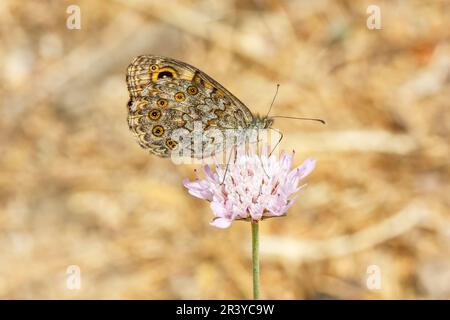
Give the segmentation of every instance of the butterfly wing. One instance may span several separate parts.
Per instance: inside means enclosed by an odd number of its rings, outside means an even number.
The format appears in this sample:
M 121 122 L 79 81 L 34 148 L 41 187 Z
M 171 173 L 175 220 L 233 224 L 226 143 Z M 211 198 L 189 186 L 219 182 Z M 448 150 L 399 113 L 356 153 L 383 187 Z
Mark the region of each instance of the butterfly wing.
M 253 120 L 253 116 L 247 107 L 238 99 L 221 85 L 203 72 L 192 66 L 183 62 L 172 59 L 156 56 L 147 55 L 136 57 L 127 69 L 127 82 L 130 98 L 128 105 L 128 121 L 130 129 L 135 135 L 140 145 L 158 156 L 167 157 L 177 147 L 178 141 L 172 137 L 175 130 L 180 129 L 192 134 L 196 128 L 205 131 L 216 129 L 220 130 L 245 128 L 249 127 Z M 216 143 L 207 139 L 201 143 L 205 145 Z

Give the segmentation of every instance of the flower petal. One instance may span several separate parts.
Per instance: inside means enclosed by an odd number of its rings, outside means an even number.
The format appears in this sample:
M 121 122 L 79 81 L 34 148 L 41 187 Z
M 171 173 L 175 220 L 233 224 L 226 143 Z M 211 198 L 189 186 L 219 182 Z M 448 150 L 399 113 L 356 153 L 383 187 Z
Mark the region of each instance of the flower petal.
M 218 228 L 225 229 L 229 227 L 231 224 L 232 222 L 233 221 L 225 218 L 215 218 L 214 220 L 210 222 L 210 225 Z
M 192 182 L 187 179 L 183 179 L 183 186 L 187 188 L 189 193 L 194 196 L 203 199 L 210 201 L 212 200 L 212 198 L 213 192 L 209 189 L 208 184 L 205 184 L 204 181 L 199 180 L 193 181 Z
M 214 175 L 214 174 L 211 170 L 211 168 L 207 165 L 205 165 L 204 168 L 205 173 L 212 181 L 216 181 L 216 175 Z
M 227 216 L 227 211 L 223 204 L 222 204 L 218 202 L 212 201 L 214 202 L 211 202 L 210 206 L 214 213 L 216 217 L 220 217 L 222 218 Z
M 309 158 L 305 160 L 297 169 L 299 176 L 300 179 L 302 179 L 311 173 L 315 167 L 315 163 L 316 163 L 315 159 L 311 158 Z

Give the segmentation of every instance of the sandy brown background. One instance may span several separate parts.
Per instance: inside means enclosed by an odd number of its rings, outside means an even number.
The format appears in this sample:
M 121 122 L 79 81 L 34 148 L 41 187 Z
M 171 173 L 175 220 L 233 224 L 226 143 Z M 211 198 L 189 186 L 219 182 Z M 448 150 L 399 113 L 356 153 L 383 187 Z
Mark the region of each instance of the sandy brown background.
M 450 1 L 296 1 L 292 0 L 196 1 L 8 1 L 0 1 L 0 298 L 133 299 L 226 299 L 251 297 L 250 225 L 237 221 L 229 230 L 218 230 L 207 225 L 212 215 L 207 203 L 189 196 L 180 181 L 185 177 L 193 178 L 194 165 L 176 165 L 148 154 L 137 145 L 127 127 L 125 69 L 135 55 L 158 54 L 180 59 L 200 68 L 220 82 L 257 113 L 266 113 L 277 82 L 282 85 L 272 114 L 326 118 L 328 125 L 278 119 L 274 125 L 285 133 L 281 149 L 296 149 L 296 165 L 310 155 L 318 160 L 317 168 L 307 180 L 308 184 L 286 218 L 262 222 L 262 298 L 275 299 L 311 299 L 450 298 L 449 140 L 450 136 Z M 377 4 L 381 8 L 382 30 L 369 30 L 366 26 L 368 4 Z M 72 264 L 81 268 L 82 286 L 79 291 L 66 288 L 66 269 Z M 66 29 L 67 8 L 72 3 L 81 7 L 81 30 Z M 383 282 L 380 291 L 366 288 L 367 268 L 372 265 L 379 266 Z

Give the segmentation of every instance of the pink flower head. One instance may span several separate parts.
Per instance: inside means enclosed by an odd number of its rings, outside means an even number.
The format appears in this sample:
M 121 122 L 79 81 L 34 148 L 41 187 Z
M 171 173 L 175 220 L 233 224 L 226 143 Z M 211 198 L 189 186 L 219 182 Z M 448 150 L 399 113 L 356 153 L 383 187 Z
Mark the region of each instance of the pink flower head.
M 203 168 L 206 175 L 205 179 L 198 178 L 194 181 L 184 180 L 183 184 L 191 195 L 203 199 L 208 200 L 215 216 L 210 224 L 219 228 L 227 228 L 231 225 L 232 221 L 241 219 L 258 220 L 265 218 L 283 216 L 296 199 L 290 197 L 305 185 L 299 186 L 300 180 L 307 176 L 315 168 L 315 160 L 311 158 L 307 159 L 298 167 L 291 170 L 294 152 L 291 156 L 283 152 L 279 160 L 274 156 L 252 154 L 238 156 L 235 161 L 229 163 L 228 170 L 225 175 L 225 166 L 216 165 L 216 173 L 207 165 Z

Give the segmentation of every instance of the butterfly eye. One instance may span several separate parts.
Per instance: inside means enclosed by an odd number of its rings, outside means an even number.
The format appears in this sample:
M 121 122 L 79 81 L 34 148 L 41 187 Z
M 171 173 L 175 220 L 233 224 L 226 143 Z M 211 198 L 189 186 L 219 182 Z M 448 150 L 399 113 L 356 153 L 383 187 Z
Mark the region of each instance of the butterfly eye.
M 164 108 L 168 106 L 168 101 L 164 99 L 160 99 L 157 101 L 157 105 L 162 108 Z
M 159 68 L 157 65 L 154 64 L 150 66 L 150 70 L 153 72 L 157 71 Z
M 176 148 L 177 144 L 177 142 L 171 139 L 167 139 L 165 143 L 168 148 L 172 150 Z
M 151 109 L 148 114 L 148 117 L 152 120 L 158 120 L 161 116 L 161 111 L 157 109 Z
M 187 92 L 191 95 L 194 95 L 198 93 L 198 88 L 194 86 L 190 86 L 187 88 Z
M 174 77 L 172 73 L 173 72 L 168 71 L 164 71 L 159 73 L 157 78 L 159 79 L 166 78 L 172 78 Z
M 177 93 L 176 93 L 174 97 L 176 101 L 183 101 L 185 100 L 185 96 L 184 93 L 180 92 L 179 92 Z
M 163 135 L 164 133 L 164 128 L 162 126 L 158 125 L 156 126 L 154 126 L 152 130 L 152 134 L 155 136 L 159 137 Z

